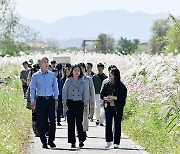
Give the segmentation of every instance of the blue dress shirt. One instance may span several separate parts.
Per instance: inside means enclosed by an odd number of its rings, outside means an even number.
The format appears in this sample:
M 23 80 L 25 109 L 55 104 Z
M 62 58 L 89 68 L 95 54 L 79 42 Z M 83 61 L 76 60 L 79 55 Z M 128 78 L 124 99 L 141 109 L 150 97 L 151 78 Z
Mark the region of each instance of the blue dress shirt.
M 33 74 L 30 85 L 30 96 L 31 102 L 35 102 L 35 95 L 40 96 L 51 96 L 53 95 L 55 100 L 58 100 L 58 96 L 59 92 L 58 87 L 57 79 L 55 75 L 55 73 L 48 71 L 45 73 L 44 74 L 41 70 L 39 71 L 34 74 Z

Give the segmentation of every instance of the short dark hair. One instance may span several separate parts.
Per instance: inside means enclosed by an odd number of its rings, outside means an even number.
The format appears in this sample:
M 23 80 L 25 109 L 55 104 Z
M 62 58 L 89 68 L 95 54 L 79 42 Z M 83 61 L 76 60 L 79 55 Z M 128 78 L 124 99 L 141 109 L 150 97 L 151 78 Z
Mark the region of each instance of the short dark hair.
M 91 66 L 92 69 L 93 65 L 92 63 L 88 63 L 86 64 Z
M 50 62 L 52 64 L 56 64 L 56 61 L 54 60 Z
M 66 63 L 65 67 L 70 68 L 71 66 L 71 64 L 70 63 Z
M 99 64 L 98 62 L 97 67 L 103 67 L 104 69 L 104 64 L 100 63 Z
M 118 68 L 114 65 L 110 65 L 108 68 L 109 73 L 111 69 L 116 68 Z
M 28 66 L 28 62 L 26 61 L 25 61 L 21 64 L 25 65 L 26 63 Z
M 80 74 L 78 78 L 79 78 L 79 79 L 83 77 L 84 74 L 83 73 L 80 65 L 78 64 L 77 64 L 73 66 L 72 67 L 69 77 L 73 77 L 73 70 L 77 67 L 79 67 L 80 71 Z
M 35 64 L 34 63 L 33 68 L 37 69 L 41 69 L 40 68 L 39 64 Z
M 62 64 L 60 63 L 56 65 L 56 67 L 58 70 L 62 70 Z

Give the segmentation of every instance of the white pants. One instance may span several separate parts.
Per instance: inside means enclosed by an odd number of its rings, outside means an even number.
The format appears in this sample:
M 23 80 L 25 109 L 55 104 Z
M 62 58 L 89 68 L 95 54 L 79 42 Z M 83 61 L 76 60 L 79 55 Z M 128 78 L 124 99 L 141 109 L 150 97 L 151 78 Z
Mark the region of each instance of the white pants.
M 95 109 L 96 115 L 96 119 L 100 121 L 100 124 L 103 124 L 104 122 L 104 110 L 101 106 L 102 100 L 100 98 L 100 94 L 95 94 L 95 105 L 96 111 Z

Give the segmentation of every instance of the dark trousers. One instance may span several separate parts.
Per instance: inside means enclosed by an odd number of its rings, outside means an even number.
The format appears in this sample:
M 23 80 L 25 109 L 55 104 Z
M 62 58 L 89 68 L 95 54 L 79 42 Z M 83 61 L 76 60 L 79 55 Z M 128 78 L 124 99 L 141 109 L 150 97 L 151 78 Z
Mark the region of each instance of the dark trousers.
M 106 125 L 105 138 L 106 136 L 106 142 L 112 142 L 114 137 L 114 144 L 118 144 L 118 145 L 120 144 L 121 130 L 121 124 L 123 113 L 123 108 L 120 109 L 116 111 L 115 107 L 111 106 L 109 106 L 109 107 L 105 109 Z M 112 120 L 114 116 L 114 134 L 113 136 L 112 124 Z
M 83 131 L 83 124 L 82 126 L 83 119 L 83 115 L 84 109 L 83 102 L 81 101 L 76 101 L 68 100 L 67 103 L 68 109 L 67 114 L 68 130 L 68 143 L 76 144 L 74 143 L 76 143 L 75 128 L 75 122 L 76 124 L 78 133 L 79 141 L 80 141 L 84 142 L 86 139 L 85 133 Z
M 26 95 L 28 87 L 27 85 L 22 85 L 24 96 L 24 98 L 27 98 Z
M 61 118 L 63 117 L 63 110 L 62 97 L 60 94 L 58 97 L 58 104 L 57 117 L 57 122 L 61 122 Z
M 47 121 L 49 121 L 49 137 L 48 142 L 53 142 L 55 139 L 55 132 L 56 128 L 55 121 L 55 101 L 53 97 L 52 96 L 47 99 L 44 97 L 39 97 L 38 95 L 36 102 L 36 108 L 38 121 L 39 127 L 39 132 L 40 138 L 42 143 L 45 144 L 47 143 L 47 140 L 45 135 L 47 128 Z

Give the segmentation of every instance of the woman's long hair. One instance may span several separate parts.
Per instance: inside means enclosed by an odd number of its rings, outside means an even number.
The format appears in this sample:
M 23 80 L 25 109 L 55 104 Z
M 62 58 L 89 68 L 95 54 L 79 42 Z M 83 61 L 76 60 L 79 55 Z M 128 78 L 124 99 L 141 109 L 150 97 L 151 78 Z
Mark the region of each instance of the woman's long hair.
M 76 65 L 73 66 L 70 73 L 69 77 L 73 77 L 73 71 L 77 66 L 80 70 L 80 74 L 78 78 L 79 78 L 79 79 L 83 77 L 83 73 L 81 67 L 81 66 L 76 64 Z
M 110 72 L 113 76 L 114 74 L 115 80 L 115 85 L 118 85 L 121 81 L 120 73 L 119 69 L 115 68 L 113 68 L 113 70 L 112 68 Z

